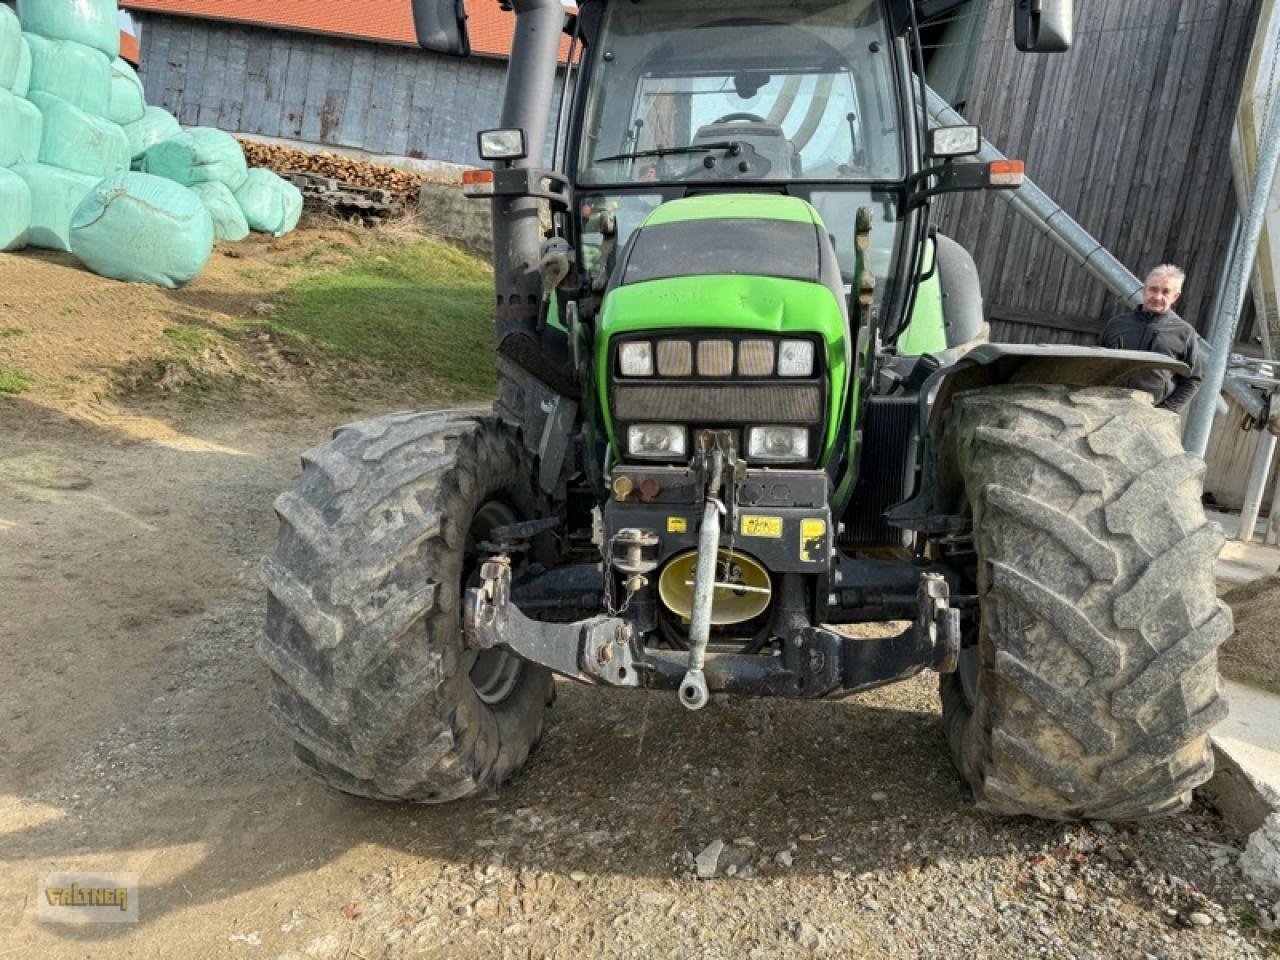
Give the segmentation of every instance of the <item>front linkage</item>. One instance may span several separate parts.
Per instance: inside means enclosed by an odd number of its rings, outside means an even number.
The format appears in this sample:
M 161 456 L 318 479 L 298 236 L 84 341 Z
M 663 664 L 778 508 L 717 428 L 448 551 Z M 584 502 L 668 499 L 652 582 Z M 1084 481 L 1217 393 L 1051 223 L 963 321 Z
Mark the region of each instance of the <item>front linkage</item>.
M 811 698 L 855 692 L 905 679 L 927 668 L 944 674 L 955 670 L 960 646 L 960 611 L 951 605 L 949 580 L 936 569 L 888 565 L 881 571 L 883 596 L 896 598 L 898 616 L 914 614 L 910 627 L 893 637 L 869 639 L 848 637 L 812 622 L 804 575 L 783 572 L 769 631 L 781 641 L 779 655 L 708 653 L 714 590 L 750 591 L 750 585 L 717 581 L 723 520 L 731 531 L 740 509 L 738 491 L 748 472 L 735 455 L 730 434 L 705 430 L 699 437 L 699 455 L 694 471 L 701 489 L 701 513 L 688 628 L 688 650 L 660 650 L 646 645 L 646 635 L 653 631 L 650 575 L 659 564 L 645 557 L 660 540 L 654 531 L 627 527 L 614 534 L 608 551 L 615 573 L 590 564 L 528 579 L 520 590 L 556 607 L 555 593 L 566 596 L 565 605 L 592 583 L 617 575 L 626 595 L 616 614 L 593 616 L 566 624 L 530 619 L 512 599 L 512 551 L 519 549 L 519 529 L 495 531 L 494 555 L 481 566 L 481 583 L 467 591 L 462 625 L 468 646 L 480 651 L 501 647 L 575 681 L 610 686 L 678 690 L 681 702 L 692 711 L 705 707 L 712 692 Z M 836 581 L 840 582 L 839 568 L 861 562 L 835 555 Z

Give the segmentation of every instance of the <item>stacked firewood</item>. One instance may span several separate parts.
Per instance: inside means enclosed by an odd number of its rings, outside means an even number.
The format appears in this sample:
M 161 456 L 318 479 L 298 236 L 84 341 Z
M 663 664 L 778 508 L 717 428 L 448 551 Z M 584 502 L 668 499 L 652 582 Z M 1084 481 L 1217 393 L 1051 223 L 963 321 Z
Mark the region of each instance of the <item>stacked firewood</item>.
M 330 179 L 355 186 L 384 191 L 400 203 L 412 207 L 416 202 L 423 182 L 437 179 L 423 174 L 390 166 L 328 153 L 311 153 L 279 145 L 240 140 L 249 166 L 268 168 L 282 175 L 299 172 Z

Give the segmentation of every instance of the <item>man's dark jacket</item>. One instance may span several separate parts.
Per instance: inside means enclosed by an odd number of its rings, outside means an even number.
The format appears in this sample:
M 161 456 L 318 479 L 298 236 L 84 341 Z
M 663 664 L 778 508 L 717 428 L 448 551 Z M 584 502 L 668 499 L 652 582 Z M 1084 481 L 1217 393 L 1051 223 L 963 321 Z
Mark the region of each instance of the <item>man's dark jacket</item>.
M 1180 376 L 1166 370 L 1143 370 L 1127 379 L 1127 386 L 1147 391 L 1153 396 L 1156 406 L 1178 412 L 1186 405 L 1198 390 L 1202 377 L 1202 368 L 1198 335 L 1192 326 L 1171 310 L 1155 315 L 1138 306 L 1135 310 L 1118 315 L 1108 322 L 1101 336 L 1100 343 L 1105 348 L 1155 352 L 1183 362 L 1190 368 L 1190 376 Z

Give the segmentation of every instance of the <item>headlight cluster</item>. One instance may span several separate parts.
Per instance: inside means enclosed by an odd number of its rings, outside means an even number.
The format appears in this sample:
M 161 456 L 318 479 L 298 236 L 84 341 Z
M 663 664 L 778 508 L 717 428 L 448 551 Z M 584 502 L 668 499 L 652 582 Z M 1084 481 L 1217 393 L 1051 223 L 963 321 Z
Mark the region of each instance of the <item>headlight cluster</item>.
M 665 460 L 683 457 L 687 454 L 687 428 L 677 425 L 655 424 L 630 425 L 627 432 L 627 451 L 632 457 Z
M 619 351 L 620 374 L 625 377 L 683 377 L 693 376 L 695 355 L 697 376 L 722 378 L 735 375 L 748 378 L 777 376 L 799 378 L 812 376 L 815 368 L 815 344 L 809 340 L 793 340 L 749 339 L 737 341 L 725 339 L 702 339 L 695 342 L 682 339 L 660 339 L 655 341 L 639 340 L 624 342 Z

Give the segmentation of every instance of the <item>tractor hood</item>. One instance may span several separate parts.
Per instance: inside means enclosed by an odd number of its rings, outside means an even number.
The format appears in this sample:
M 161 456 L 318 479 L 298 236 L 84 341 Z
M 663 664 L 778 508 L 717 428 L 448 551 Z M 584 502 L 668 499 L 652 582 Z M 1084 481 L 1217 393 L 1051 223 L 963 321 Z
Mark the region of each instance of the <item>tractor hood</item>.
M 671 201 L 655 209 L 632 236 L 618 260 L 604 298 L 597 339 L 597 382 L 607 391 L 611 378 L 612 341 L 621 336 L 678 330 L 695 334 L 747 332 L 776 336 L 800 335 L 819 340 L 823 346 L 824 367 L 830 378 L 827 394 L 832 405 L 825 419 L 833 433 L 845 399 L 851 347 L 846 299 L 835 253 L 825 227 L 816 210 L 804 200 L 773 194 L 711 194 Z

